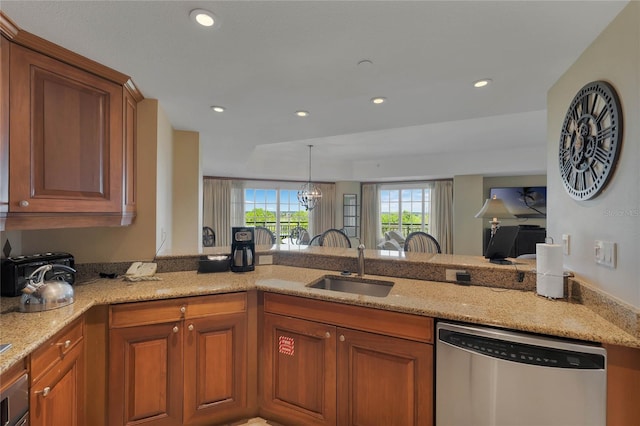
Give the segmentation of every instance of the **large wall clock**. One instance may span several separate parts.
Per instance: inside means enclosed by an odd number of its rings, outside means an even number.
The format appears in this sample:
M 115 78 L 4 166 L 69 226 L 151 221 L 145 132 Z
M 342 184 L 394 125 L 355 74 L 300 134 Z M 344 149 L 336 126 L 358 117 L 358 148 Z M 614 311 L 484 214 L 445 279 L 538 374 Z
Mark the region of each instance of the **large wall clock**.
M 562 127 L 559 145 L 559 161 L 560 173 L 565 189 L 572 198 L 578 200 L 588 200 L 599 194 L 613 174 L 619 155 L 622 138 L 622 113 L 619 99 L 613 87 L 604 81 L 595 81 L 584 86 L 576 94 L 567 111 Z

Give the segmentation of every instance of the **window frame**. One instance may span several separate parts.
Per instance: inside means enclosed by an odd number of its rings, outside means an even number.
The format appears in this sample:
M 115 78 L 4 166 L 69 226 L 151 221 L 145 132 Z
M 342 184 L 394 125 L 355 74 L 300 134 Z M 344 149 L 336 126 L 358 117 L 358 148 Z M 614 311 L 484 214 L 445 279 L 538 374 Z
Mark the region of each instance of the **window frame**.
M 412 223 L 406 226 L 409 228 L 407 233 L 419 230 L 425 232 L 430 233 L 430 214 L 432 202 L 431 198 L 433 186 L 432 182 L 426 181 L 423 182 L 401 183 L 403 182 L 381 184 L 379 187 L 379 218 L 378 228 L 382 235 L 391 230 L 397 230 L 406 237 L 405 233 L 402 231 L 404 226 L 402 221 L 403 211 L 403 206 L 406 202 L 406 199 L 403 203 L 403 191 L 410 191 L 421 190 L 421 201 L 409 201 L 410 205 L 420 202 L 422 211 L 421 214 L 421 221 L 420 225 Z M 381 216 L 386 213 L 392 214 L 398 213 L 398 228 L 392 228 L 390 223 L 384 223 Z M 398 196 L 395 203 L 390 196 L 386 202 L 383 195 L 384 191 L 392 192 L 397 190 Z M 390 205 L 398 203 L 398 211 L 391 212 Z M 385 202 L 390 211 L 384 211 L 383 206 Z M 408 211 L 413 214 L 412 205 Z
M 275 191 L 275 229 L 272 230 L 276 236 L 276 241 L 281 241 L 285 238 L 289 237 L 290 231 L 282 234 L 283 222 L 281 219 L 282 213 L 282 191 L 292 191 L 291 197 L 295 194 L 295 199 L 290 198 L 286 204 L 291 208 L 294 204 L 300 208 L 296 211 L 306 211 L 299 204 L 297 200 L 297 192 L 304 182 L 289 182 L 257 181 L 245 181 L 243 187 L 243 216 L 246 220 L 247 206 L 247 191 L 257 191 L 261 190 L 266 191 Z M 311 218 L 308 214 L 306 229 L 309 229 Z M 266 206 L 274 203 L 265 202 L 265 211 L 269 211 Z M 256 226 L 256 222 L 252 223 L 244 223 L 248 226 Z M 288 223 L 289 229 L 293 226 L 290 220 Z M 254 202 L 254 208 L 259 205 Z M 252 199 L 255 201 L 255 197 Z

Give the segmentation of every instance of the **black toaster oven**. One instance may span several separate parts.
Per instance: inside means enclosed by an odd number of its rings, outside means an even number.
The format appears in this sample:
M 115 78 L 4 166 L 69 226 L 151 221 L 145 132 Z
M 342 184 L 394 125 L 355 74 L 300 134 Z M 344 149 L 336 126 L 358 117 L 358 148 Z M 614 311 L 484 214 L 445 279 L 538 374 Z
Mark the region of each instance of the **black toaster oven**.
M 41 266 L 48 264 L 60 264 L 74 268 L 74 258 L 71 254 L 59 252 L 58 253 L 46 252 L 48 253 L 9 257 L 1 260 L 1 295 L 11 297 L 22 295 L 22 290 L 26 285 L 26 280 L 32 272 Z M 62 275 L 66 282 L 73 284 L 75 277 L 74 273 L 56 271 L 56 275 Z M 53 275 L 50 270 L 45 276 L 45 279 L 51 279 Z

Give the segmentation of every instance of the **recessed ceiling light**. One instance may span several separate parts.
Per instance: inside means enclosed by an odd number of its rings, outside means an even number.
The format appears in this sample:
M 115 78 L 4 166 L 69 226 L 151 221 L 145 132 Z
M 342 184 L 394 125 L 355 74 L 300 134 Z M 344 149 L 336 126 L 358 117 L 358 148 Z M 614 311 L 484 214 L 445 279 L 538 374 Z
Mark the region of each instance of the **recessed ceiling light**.
M 484 79 L 473 82 L 473 86 L 476 88 L 481 88 L 486 86 L 490 84 L 493 81 L 490 79 Z
M 381 104 L 385 102 L 386 102 L 386 98 L 382 97 L 375 97 L 371 99 L 371 102 L 375 104 Z
M 219 21 L 217 17 L 211 12 L 203 9 L 195 9 L 190 12 L 189 16 L 192 20 L 198 24 L 205 27 L 216 27 L 219 25 Z
M 295 114 L 299 117 L 307 117 L 309 114 L 309 112 L 301 110 L 298 111 L 297 110 Z
M 221 106 L 212 106 L 210 107 L 212 111 L 220 113 L 225 111 L 225 108 Z

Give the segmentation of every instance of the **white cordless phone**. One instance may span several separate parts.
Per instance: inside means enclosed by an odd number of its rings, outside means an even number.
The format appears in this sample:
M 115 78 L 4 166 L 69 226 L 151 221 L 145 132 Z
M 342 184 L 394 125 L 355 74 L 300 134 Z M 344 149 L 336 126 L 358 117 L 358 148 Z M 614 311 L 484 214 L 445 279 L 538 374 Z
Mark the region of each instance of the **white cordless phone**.
M 128 269 L 125 275 L 128 277 L 138 278 L 151 277 L 156 273 L 157 267 L 157 263 L 145 262 L 133 262 L 131 266 Z

